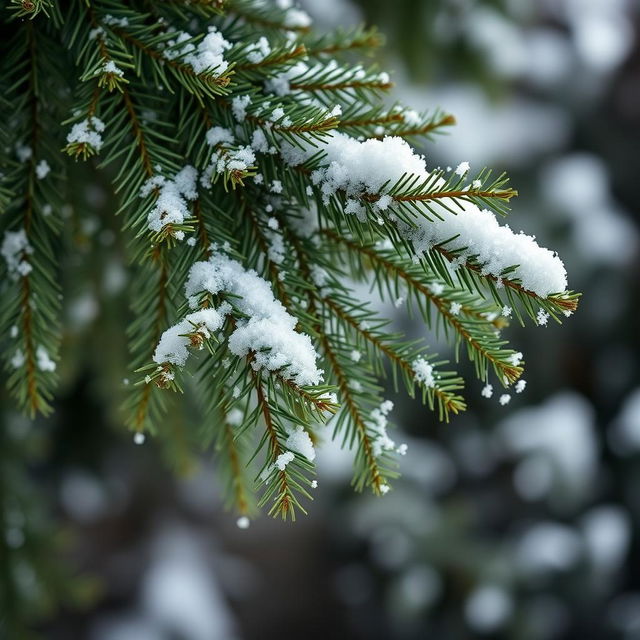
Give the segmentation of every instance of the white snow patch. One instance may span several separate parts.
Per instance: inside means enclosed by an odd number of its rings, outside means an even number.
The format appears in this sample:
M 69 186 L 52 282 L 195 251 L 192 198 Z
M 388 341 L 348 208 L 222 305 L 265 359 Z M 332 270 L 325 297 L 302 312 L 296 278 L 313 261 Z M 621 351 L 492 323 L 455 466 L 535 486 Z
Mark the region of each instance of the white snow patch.
M 32 270 L 32 266 L 24 257 L 33 254 L 33 248 L 30 244 L 24 229 L 13 232 L 6 230 L 0 251 L 6 262 L 8 274 L 13 280 L 17 280 L 20 276 L 27 276 Z
M 66 139 L 69 144 L 75 143 L 88 145 L 96 151 L 99 151 L 103 145 L 102 133 L 105 131 L 105 125 L 103 121 L 96 117 L 92 117 L 74 124 Z
M 224 292 L 234 294 L 233 303 L 247 319 L 238 319 L 236 328 L 229 338 L 229 349 L 235 355 L 243 357 L 252 352 L 252 366 L 255 370 L 264 369 L 278 372 L 300 385 L 315 385 L 321 381 L 323 372 L 316 367 L 317 355 L 309 337 L 294 330 L 298 320 L 289 314 L 280 302 L 275 299 L 270 285 L 253 270 L 247 271 L 240 263 L 216 252 L 207 262 L 197 262 L 191 268 L 185 289 L 186 295 L 194 309 L 197 304 L 197 295 L 206 291 L 214 296 Z M 223 314 L 230 313 L 228 308 Z

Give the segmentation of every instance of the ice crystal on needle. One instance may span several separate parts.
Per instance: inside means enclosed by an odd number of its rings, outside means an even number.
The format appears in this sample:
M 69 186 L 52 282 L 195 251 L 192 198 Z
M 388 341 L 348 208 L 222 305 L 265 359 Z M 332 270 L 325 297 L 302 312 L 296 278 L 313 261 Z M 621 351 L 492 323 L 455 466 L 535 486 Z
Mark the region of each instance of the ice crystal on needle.
M 101 150 L 103 143 L 102 134 L 105 129 L 105 123 L 97 117 L 91 117 L 73 125 L 72 129 L 67 136 L 67 141 L 69 144 L 78 143 L 83 143 L 88 145 L 97 151 Z

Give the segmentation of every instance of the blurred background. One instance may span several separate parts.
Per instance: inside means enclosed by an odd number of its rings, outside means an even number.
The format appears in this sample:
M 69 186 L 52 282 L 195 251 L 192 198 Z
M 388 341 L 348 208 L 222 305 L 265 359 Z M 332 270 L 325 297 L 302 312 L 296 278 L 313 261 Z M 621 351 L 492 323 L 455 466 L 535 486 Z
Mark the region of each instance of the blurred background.
M 506 406 L 480 396 L 481 383 L 468 384 L 469 411 L 445 426 L 418 405 L 393 395 L 395 420 L 410 448 L 393 491 L 382 500 L 351 492 L 351 456 L 330 444 L 319 451 L 319 488 L 310 515 L 292 526 L 262 517 L 242 531 L 223 506 L 212 456 L 178 462 L 178 474 L 162 462 L 163 453 L 150 441 L 140 448 L 114 423 L 117 408 L 103 380 L 126 359 L 121 344 L 88 356 L 88 370 L 67 377 L 54 419 L 32 424 L 7 411 L 0 412 L 5 547 L 24 559 L 14 565 L 17 589 L 29 595 L 40 636 L 53 639 L 126 640 L 215 640 L 289 638 L 419 639 L 510 638 L 521 640 L 640 638 L 640 324 L 638 152 L 640 148 L 640 12 L 636 0 L 309 0 L 302 3 L 321 29 L 360 23 L 377 24 L 388 39 L 378 63 L 394 72 L 395 97 L 419 110 L 437 106 L 455 115 L 459 125 L 422 149 L 430 166 L 463 162 L 507 171 L 520 194 L 508 223 L 533 234 L 564 257 L 572 288 L 585 293 L 579 311 L 563 326 L 510 328 L 513 345 L 525 354 L 527 387 Z M 88 276 L 96 290 L 72 291 L 66 349 L 95 349 L 88 337 L 97 318 L 119 313 L 126 280 L 121 262 Z M 113 231 L 69 213 L 76 243 L 97 252 L 113 243 Z M 99 210 L 105 198 L 97 187 L 82 196 Z M 398 316 L 397 325 L 413 336 L 425 330 Z M 11 468 L 26 451 L 33 463 L 27 471 Z M 6 590 L 6 612 L 19 595 Z M 44 564 L 48 581 L 44 585 L 35 564 Z

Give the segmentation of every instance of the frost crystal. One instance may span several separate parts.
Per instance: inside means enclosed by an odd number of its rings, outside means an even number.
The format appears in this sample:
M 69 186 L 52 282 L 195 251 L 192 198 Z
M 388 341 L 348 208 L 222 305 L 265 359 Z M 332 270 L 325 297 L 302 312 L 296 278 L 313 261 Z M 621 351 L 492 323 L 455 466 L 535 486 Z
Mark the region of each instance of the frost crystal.
M 509 394 L 503 394 L 499 397 L 499 401 L 500 405 L 504 406 L 508 404 L 509 403 L 511 399 L 511 395 Z
M 372 443 L 373 455 L 378 458 L 384 451 L 389 451 L 395 449 L 395 442 L 388 436 L 386 428 L 388 423 L 387 416 L 393 408 L 393 403 L 389 400 L 382 402 L 380 406 L 372 411 L 370 417 L 370 422 L 372 430 L 376 436 Z
M 276 459 L 275 463 L 275 467 L 281 471 L 284 471 L 286 467 L 290 462 L 294 460 L 295 457 L 293 453 L 288 451 L 279 455 Z
M 238 528 L 243 529 L 248 529 L 250 525 L 250 521 L 248 517 L 244 516 L 242 516 L 237 519 L 236 524 Z
M 33 153 L 31 147 L 25 145 L 17 144 L 16 147 L 16 154 L 20 162 L 25 162 L 30 159 Z
M 194 167 L 187 165 L 170 181 L 159 175 L 151 178 L 144 184 L 140 192 L 141 197 L 145 197 L 150 194 L 152 190 L 158 189 L 158 195 L 155 205 L 148 214 L 148 229 L 159 233 L 167 224 L 181 224 L 190 216 L 187 201 L 197 199 L 196 181 L 197 173 Z
M 169 363 L 182 367 L 186 364 L 189 354 L 188 348 L 194 341 L 187 334 L 197 334 L 203 339 L 209 339 L 211 334 L 221 328 L 224 321 L 224 316 L 214 309 L 204 309 L 187 315 L 182 321 L 168 329 L 162 335 L 153 356 L 153 360 L 158 364 Z
M 206 134 L 206 140 L 209 145 L 214 146 L 224 142 L 225 143 L 233 144 L 234 140 L 234 136 L 232 132 L 228 129 L 219 126 L 215 126 L 208 130 Z
M 36 176 L 40 180 L 44 179 L 49 173 L 51 169 L 50 165 L 48 163 L 44 158 L 35 167 Z
M 41 371 L 50 372 L 54 372 L 56 369 L 56 364 L 50 357 L 46 349 L 42 346 L 38 346 L 36 350 L 36 362 L 38 367 Z
M 104 24 L 116 26 L 121 27 L 125 27 L 129 25 L 129 21 L 127 17 L 118 18 L 111 15 L 107 13 L 102 20 Z
M 254 64 L 258 64 L 264 60 L 271 52 L 271 49 L 268 40 L 263 36 L 255 43 L 247 48 L 247 59 Z
M 483 388 L 481 392 L 482 397 L 487 398 L 491 398 L 493 394 L 493 386 L 490 384 L 486 384 Z
M 525 390 L 527 382 L 523 379 L 519 379 L 516 383 L 514 388 L 516 393 L 521 393 Z
M 463 176 L 470 171 L 470 166 L 469 162 L 464 161 L 466 162 L 462 162 L 456 167 L 455 172 L 456 175 Z
M 549 313 L 548 313 L 542 309 L 539 309 L 537 313 L 536 318 L 538 325 L 545 326 L 546 326 L 550 317 Z
M 521 363 L 523 359 L 523 355 L 521 352 L 517 352 L 512 354 L 508 357 L 508 361 L 514 366 L 519 366 Z
M 32 270 L 31 264 L 24 259 L 25 255 L 29 255 L 33 253 L 33 249 L 29 243 L 24 228 L 14 232 L 6 231 L 4 237 L 0 251 L 6 262 L 9 276 L 15 281 L 21 276 L 27 276 Z
M 428 388 L 435 387 L 435 380 L 433 374 L 433 366 L 422 357 L 418 357 L 413 361 L 412 366 L 414 373 L 414 377 L 417 382 Z
M 242 96 L 235 96 L 232 100 L 232 110 L 233 114 L 237 121 L 241 123 L 245 120 L 247 107 L 251 104 L 251 97 L 247 95 Z
M 123 77 L 125 72 L 117 66 L 114 61 L 110 60 L 103 65 L 102 72 L 115 75 L 119 77 Z
M 242 424 L 243 416 L 243 412 L 236 408 L 235 408 L 228 412 L 227 419 L 227 423 L 232 426 L 238 426 Z
M 69 144 L 77 143 L 80 144 L 86 144 L 93 148 L 95 151 L 99 151 L 103 145 L 102 134 L 105 129 L 105 125 L 103 121 L 96 117 L 92 117 L 74 124 L 66 139 Z
M 251 146 L 255 151 L 265 153 L 269 152 L 269 145 L 266 137 L 264 133 L 261 129 L 255 129 L 252 135 Z
M 305 11 L 294 8 L 289 8 L 284 18 L 284 26 L 291 28 L 306 28 L 310 26 L 312 22 L 311 18 Z
M 21 368 L 24 364 L 26 360 L 24 353 L 19 349 L 17 349 L 14 354 L 10 361 L 11 366 L 16 369 Z
M 227 149 L 214 152 L 211 157 L 211 162 L 203 177 L 203 185 L 210 189 L 211 183 L 211 177 L 214 172 L 221 174 L 227 171 L 245 171 L 254 164 L 256 159 L 254 151 L 251 146 L 242 146 L 235 149 Z M 207 131 L 206 138 L 208 144 L 212 146 L 221 146 L 234 143 L 234 136 L 230 130 L 216 126 Z

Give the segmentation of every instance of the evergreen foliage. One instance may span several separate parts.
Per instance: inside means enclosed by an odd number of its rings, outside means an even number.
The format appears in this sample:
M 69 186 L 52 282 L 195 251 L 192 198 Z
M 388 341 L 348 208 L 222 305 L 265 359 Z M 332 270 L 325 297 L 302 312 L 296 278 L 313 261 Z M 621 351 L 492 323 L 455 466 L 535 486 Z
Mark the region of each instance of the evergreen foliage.
M 354 487 L 386 494 L 403 450 L 387 436 L 386 423 L 391 404 L 382 397 L 384 379 L 416 396 L 443 421 L 464 409 L 463 379 L 421 341 L 407 340 L 355 294 L 354 285 L 364 282 L 377 289 L 382 299 L 405 304 L 474 364 L 478 379 L 510 386 L 523 374 L 522 357 L 502 336 L 510 315 L 541 325 L 574 312 L 578 296 L 570 291 L 524 287 L 524 267 L 512 265 L 495 272 L 484 249 L 459 233 L 443 240 L 420 241 L 428 226 L 486 208 L 503 217 L 516 191 L 486 169 L 472 176 L 466 169 L 390 175 L 375 189 L 328 172 L 348 166 L 328 157 L 342 140 L 377 141 L 385 150 L 392 139 L 429 140 L 454 123 L 453 117 L 438 110 L 420 114 L 385 99 L 392 85 L 387 74 L 357 61 L 382 43 L 373 28 L 315 35 L 305 14 L 288 3 L 257 0 L 143 2 L 112 0 L 11 1 L 0 13 L 2 31 L 0 181 L 2 268 L 0 331 L 8 390 L 28 416 L 50 413 L 59 368 L 82 368 L 83 354 L 66 345 L 60 282 L 91 283 L 96 278 L 70 259 L 93 212 L 78 191 L 79 179 L 109 185 L 118 203 L 101 225 L 115 231 L 114 216 L 119 218 L 118 240 L 100 249 L 104 268 L 123 251 L 127 255 L 132 318 L 127 329 L 123 312 L 113 314 L 121 335 L 127 332 L 131 357 L 129 372 L 104 366 L 115 382 L 127 377 L 123 415 L 139 443 L 145 433 L 157 435 L 178 467 L 191 443 L 216 450 L 231 504 L 248 516 L 262 505 L 271 514 L 293 519 L 313 495 L 315 446 L 323 439 L 322 425 L 332 418 L 333 437 L 355 452 Z M 185 386 L 197 407 L 199 430 L 186 429 L 175 413 L 175 397 Z

